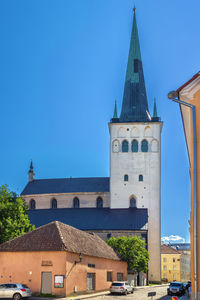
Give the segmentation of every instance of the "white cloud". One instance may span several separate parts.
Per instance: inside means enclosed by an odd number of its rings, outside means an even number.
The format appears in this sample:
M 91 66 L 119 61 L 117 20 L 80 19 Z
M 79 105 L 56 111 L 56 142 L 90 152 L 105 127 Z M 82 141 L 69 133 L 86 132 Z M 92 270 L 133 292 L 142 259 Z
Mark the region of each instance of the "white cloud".
M 177 235 L 171 235 L 169 236 L 165 236 L 161 238 L 161 241 L 165 243 L 185 243 L 185 239 Z

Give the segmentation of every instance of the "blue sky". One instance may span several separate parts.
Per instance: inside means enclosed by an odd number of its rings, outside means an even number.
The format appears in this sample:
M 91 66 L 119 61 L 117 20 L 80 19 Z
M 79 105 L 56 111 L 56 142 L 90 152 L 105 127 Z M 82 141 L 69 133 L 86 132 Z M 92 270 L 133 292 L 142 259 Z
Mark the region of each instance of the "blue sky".
M 187 154 L 180 112 L 177 104 L 169 101 L 167 97 L 168 92 L 179 87 L 194 75 L 200 68 L 200 59 L 199 18 L 200 4 L 199 0 L 188 1 L 184 0 L 150 0 L 53 0 L 22 0 L 18 1 L 2 0 L 0 4 L 0 37 L 1 41 L 0 54 L 0 79 L 1 83 L 0 94 L 1 111 L 0 126 L 1 136 L 0 159 L 0 184 L 8 184 L 11 189 L 20 194 L 28 179 L 27 174 L 31 157 L 33 161 L 36 178 L 46 178 L 100 176 L 109 176 L 109 140 L 108 123 L 113 113 L 115 99 L 117 100 L 119 112 L 121 107 L 132 22 L 132 8 L 136 5 L 137 20 L 146 86 L 150 111 L 153 112 L 153 97 L 157 98 L 158 112 L 164 123 L 162 134 L 162 236 L 176 235 L 189 240 L 188 222 L 190 210 L 190 186 Z

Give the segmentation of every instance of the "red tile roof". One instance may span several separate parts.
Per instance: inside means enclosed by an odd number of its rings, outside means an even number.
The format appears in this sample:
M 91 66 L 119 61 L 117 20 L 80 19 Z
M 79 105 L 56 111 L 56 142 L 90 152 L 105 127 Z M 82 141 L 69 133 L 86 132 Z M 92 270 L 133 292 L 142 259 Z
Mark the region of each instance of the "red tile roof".
M 55 221 L 40 227 L 34 230 L 19 237 L 13 239 L 0 245 L 0 252 L 7 251 L 7 252 L 24 251 L 66 251 L 76 253 L 81 253 L 90 256 L 100 257 L 115 260 L 120 260 L 119 258 L 112 248 L 98 236 L 92 232 L 91 234 L 80 230 L 60 222 Z
M 161 244 L 161 254 L 180 254 L 177 250 L 171 247 L 166 246 L 168 245 L 163 244 L 162 246 Z

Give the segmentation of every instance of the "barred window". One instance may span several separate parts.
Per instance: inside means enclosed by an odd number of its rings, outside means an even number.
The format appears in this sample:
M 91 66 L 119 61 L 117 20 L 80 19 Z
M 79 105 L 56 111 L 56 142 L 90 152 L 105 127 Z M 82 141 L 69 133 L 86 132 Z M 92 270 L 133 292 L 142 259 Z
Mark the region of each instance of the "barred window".
M 107 275 L 107 281 L 112 282 L 112 272 L 109 272 L 108 270 Z

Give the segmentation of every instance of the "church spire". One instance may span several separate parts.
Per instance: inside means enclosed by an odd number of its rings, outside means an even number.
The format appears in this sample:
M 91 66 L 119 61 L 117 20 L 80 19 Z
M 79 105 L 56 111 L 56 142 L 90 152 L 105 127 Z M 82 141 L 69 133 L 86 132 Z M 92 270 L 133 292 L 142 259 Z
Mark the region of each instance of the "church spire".
M 153 113 L 152 122 L 160 122 L 160 117 L 158 117 L 157 108 L 156 102 L 156 98 L 154 98 L 154 104 Z
M 121 113 L 120 118 L 120 122 L 150 122 L 150 117 L 148 109 L 148 103 L 147 101 L 145 85 L 143 72 L 141 55 L 139 41 L 138 32 L 137 28 L 135 8 L 134 9 L 134 13 L 132 30 L 131 37 L 129 53 L 125 83 L 123 101 Z
M 153 114 L 153 118 L 158 117 L 157 112 L 156 99 L 155 97 L 154 99 L 154 107 Z
M 33 170 L 33 165 L 32 160 L 31 158 L 30 168 L 28 173 L 29 181 L 30 182 L 32 182 L 34 179 L 35 174 Z
M 117 112 L 117 108 L 116 99 L 115 101 L 114 112 L 113 117 L 114 119 L 118 118 Z

